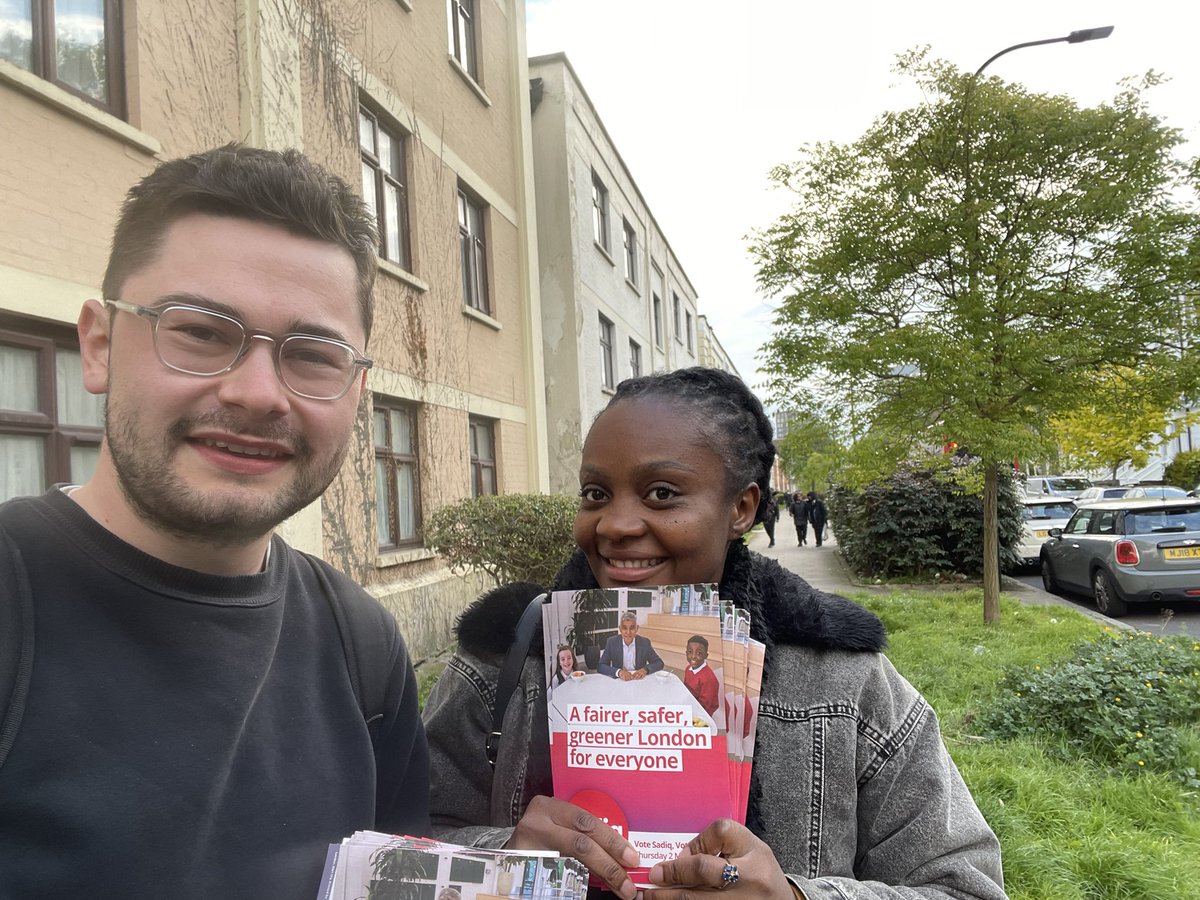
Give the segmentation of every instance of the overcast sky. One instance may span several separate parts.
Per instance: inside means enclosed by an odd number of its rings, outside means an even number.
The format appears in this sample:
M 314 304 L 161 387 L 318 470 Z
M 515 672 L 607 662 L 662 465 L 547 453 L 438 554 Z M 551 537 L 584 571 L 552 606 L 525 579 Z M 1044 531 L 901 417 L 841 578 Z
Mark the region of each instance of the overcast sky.
M 1085 106 L 1112 99 L 1121 79 L 1153 69 L 1173 79 L 1148 93 L 1151 110 L 1189 137 L 1186 153 L 1200 155 L 1200 7 L 1189 0 L 1089 0 L 1018 0 L 984 5 L 960 0 L 846 0 L 818 3 L 787 0 L 526 0 L 530 56 L 565 51 L 699 296 L 699 304 L 745 379 L 757 382 L 757 352 L 771 329 L 771 302 L 758 294 L 744 235 L 769 223 L 787 207 L 788 195 L 770 189 L 766 174 L 773 165 L 795 159 L 797 147 L 817 141 L 852 142 L 883 110 L 905 108 L 920 100 L 913 88 L 891 70 L 897 53 L 928 44 L 932 55 L 973 71 L 995 52 L 1018 42 L 1061 36 L 1078 29 L 1112 24 L 1116 30 L 1107 40 L 1021 49 L 994 61 L 986 71 L 1039 92 L 1068 94 Z

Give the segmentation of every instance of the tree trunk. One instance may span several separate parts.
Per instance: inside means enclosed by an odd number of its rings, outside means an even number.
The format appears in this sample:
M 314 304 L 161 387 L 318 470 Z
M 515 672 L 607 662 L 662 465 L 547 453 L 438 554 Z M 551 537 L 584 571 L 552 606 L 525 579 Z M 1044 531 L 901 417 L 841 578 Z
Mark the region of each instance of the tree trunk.
M 998 490 L 999 476 L 997 463 L 987 463 L 985 469 L 983 508 L 983 578 L 984 618 L 985 624 L 998 624 L 1000 620 L 999 542 L 998 537 Z

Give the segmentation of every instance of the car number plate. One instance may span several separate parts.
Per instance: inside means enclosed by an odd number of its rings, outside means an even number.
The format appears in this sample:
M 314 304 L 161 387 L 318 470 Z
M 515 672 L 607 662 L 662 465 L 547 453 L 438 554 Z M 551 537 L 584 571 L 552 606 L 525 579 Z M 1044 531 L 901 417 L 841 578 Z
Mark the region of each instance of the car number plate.
M 1048 530 L 1044 529 L 1034 530 L 1035 537 L 1040 538 L 1046 538 L 1049 534 Z
M 1164 559 L 1187 559 L 1200 558 L 1200 546 L 1196 547 L 1186 547 L 1164 548 L 1162 554 Z

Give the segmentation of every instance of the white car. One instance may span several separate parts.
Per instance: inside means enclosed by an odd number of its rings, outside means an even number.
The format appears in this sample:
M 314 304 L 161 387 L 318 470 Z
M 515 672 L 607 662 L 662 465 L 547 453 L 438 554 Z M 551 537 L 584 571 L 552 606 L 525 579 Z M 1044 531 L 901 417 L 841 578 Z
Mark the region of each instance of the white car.
M 1074 512 L 1076 507 L 1071 499 L 1059 497 L 1027 497 L 1024 501 L 1024 527 L 1018 550 L 1020 564 L 1030 566 L 1039 565 L 1041 547 L 1049 537 L 1049 529 L 1054 528 L 1063 528 Z
M 1074 498 L 1093 484 L 1087 478 L 1068 476 L 1032 476 L 1026 480 L 1026 493 L 1031 497 L 1061 497 Z

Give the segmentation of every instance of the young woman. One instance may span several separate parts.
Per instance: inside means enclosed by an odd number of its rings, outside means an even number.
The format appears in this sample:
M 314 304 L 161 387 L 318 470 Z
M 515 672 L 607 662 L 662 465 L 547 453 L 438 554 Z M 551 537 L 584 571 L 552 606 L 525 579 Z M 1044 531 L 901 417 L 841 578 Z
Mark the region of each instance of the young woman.
M 944 748 L 934 712 L 881 654 L 885 636 L 878 618 L 846 599 L 816 591 L 775 562 L 747 551 L 741 537 L 766 511 L 773 452 L 772 429 L 759 402 L 738 378 L 716 370 L 690 369 L 624 381 L 590 430 L 582 453 L 580 503 L 574 529 L 579 550 L 557 577 L 554 589 L 720 582 L 721 593 L 751 612 L 753 637 L 767 644 L 747 825 L 717 821 L 696 837 L 683 857 L 652 869 L 652 881 L 677 886 L 652 892 L 657 900 L 678 900 L 715 894 L 764 900 L 878 898 L 1003 900 L 999 847 Z M 481 846 L 554 849 L 580 859 L 623 899 L 636 893 L 621 867 L 637 865 L 637 853 L 610 828 L 551 794 L 541 648 L 530 651 L 520 687 L 509 704 L 494 770 L 484 754 L 498 669 L 530 590 L 482 599 L 464 614 L 459 627 L 460 647 L 424 708 L 433 770 L 431 809 L 439 838 Z

